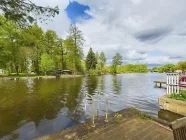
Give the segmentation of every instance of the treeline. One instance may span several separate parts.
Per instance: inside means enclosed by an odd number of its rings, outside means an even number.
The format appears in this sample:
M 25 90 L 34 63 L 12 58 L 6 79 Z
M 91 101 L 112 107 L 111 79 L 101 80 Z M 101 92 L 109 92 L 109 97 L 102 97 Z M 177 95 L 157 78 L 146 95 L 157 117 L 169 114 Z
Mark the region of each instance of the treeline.
M 167 64 L 163 66 L 158 67 L 154 67 L 150 70 L 153 72 L 157 72 L 161 73 L 166 72 L 166 73 L 171 72 L 175 72 L 177 70 L 181 70 L 183 74 L 185 74 L 186 68 L 186 61 L 181 61 L 176 64 L 177 65 L 171 64 Z
M 86 58 L 86 69 L 87 69 L 89 74 L 92 75 L 98 74 L 111 73 L 145 73 L 149 71 L 147 65 L 143 64 L 133 64 L 121 65 L 123 64 L 123 60 L 122 56 L 118 53 L 112 58 L 112 65 L 110 66 L 105 66 L 106 60 L 106 58 L 103 52 L 100 53 L 100 56 L 98 53 L 94 53 L 91 47 L 89 51 L 89 52 Z
M 68 69 L 72 70 L 76 73 L 77 72 L 82 72 L 86 70 L 82 62 L 83 60 L 83 50 L 82 48 L 84 40 L 82 33 L 75 25 L 70 25 L 66 39 L 59 37 L 55 31 L 49 30 L 45 32 L 36 24 L 30 27 L 25 28 L 21 28 L 12 21 L 8 20 L 2 16 L 0 16 L 0 22 L 7 23 L 0 27 L 0 69 L 4 69 L 9 73 L 27 73 L 33 71 L 38 74 L 42 72 L 47 72 L 51 70 L 58 69 Z
M 75 25 L 71 24 L 67 32 L 68 33 L 65 39 L 58 36 L 56 32 L 52 30 L 43 31 L 43 29 L 36 24 L 26 28 L 22 28 L 13 21 L 8 20 L 4 17 L 0 15 L 0 23 L 7 23 L 0 26 L 0 69 L 4 69 L 8 74 L 15 73 L 19 76 L 19 73 L 28 73 L 34 72 L 37 74 L 47 74 L 54 70 L 73 70 L 74 74 L 81 74 L 98 75 L 108 73 L 114 73 L 137 72 L 147 72 L 148 70 L 147 65 L 134 65 L 130 64 L 122 66 L 123 61 L 122 56 L 118 53 L 113 57 L 111 66 L 105 66 L 107 60 L 104 52 L 99 53 L 97 52 L 95 53 L 91 47 L 86 57 L 84 57 L 83 52 L 83 45 L 85 40 L 82 33 Z
M 116 72 L 117 73 L 147 73 L 149 71 L 147 65 L 143 64 L 126 64 L 128 65 L 124 65 L 117 67 Z M 108 66 L 107 65 L 106 70 L 108 73 L 113 73 L 113 69 L 112 66 Z

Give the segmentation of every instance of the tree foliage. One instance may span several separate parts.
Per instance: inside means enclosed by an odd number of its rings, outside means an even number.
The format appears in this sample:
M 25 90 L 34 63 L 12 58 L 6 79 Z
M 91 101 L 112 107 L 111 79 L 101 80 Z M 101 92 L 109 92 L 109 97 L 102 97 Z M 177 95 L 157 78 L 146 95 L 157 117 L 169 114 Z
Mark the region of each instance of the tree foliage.
M 121 65 L 122 65 L 123 62 L 121 61 L 123 60 L 121 55 L 119 53 L 115 53 L 117 54 L 113 57 L 112 64 L 112 69 L 113 73 L 114 73 L 118 72 L 116 71 L 118 66 Z
M 186 61 L 180 61 L 180 63 L 179 61 L 177 65 L 178 69 L 180 69 L 181 70 L 183 74 L 185 74 L 186 66 Z
M 6 21 L 1 21 L 0 24 L 1 25 L 5 24 L 8 20 L 13 20 L 17 24 L 24 27 L 29 25 L 32 24 L 38 20 L 44 21 L 49 20 L 57 14 L 59 14 L 59 11 L 58 7 L 52 8 L 48 6 L 47 7 L 39 6 L 35 4 L 29 0 L 1 0 L 0 3 L 0 9 L 7 20 L 6 20 Z
M 86 68 L 88 72 L 90 69 L 96 69 L 97 62 L 95 54 L 92 49 L 93 48 L 90 48 L 88 54 L 86 58 Z
M 186 61 L 181 61 L 176 64 L 177 65 L 171 64 L 166 64 L 162 66 L 158 67 L 154 67 L 153 66 L 152 71 L 155 71 L 160 73 L 167 72 L 165 73 L 171 72 L 175 72 L 177 70 L 181 70 L 183 74 L 185 74 L 186 66 Z
M 76 72 L 84 72 L 83 51 L 82 47 L 83 39 L 83 35 L 79 36 L 80 31 L 76 28 L 78 30 L 75 36 L 69 36 L 65 39 L 60 38 L 55 31 L 49 30 L 45 32 L 36 24 L 26 28 L 20 28 L 15 22 L 8 20 L 4 26 L 0 26 L 0 69 L 3 69 L 10 73 L 26 73 L 32 71 L 38 74 L 49 70 L 48 66 L 46 66 L 44 62 L 48 63 L 47 60 L 51 60 L 50 62 L 53 69 L 66 69 L 73 70 L 75 65 Z M 4 21 L 6 18 L 0 15 L 0 21 Z
M 168 72 L 166 73 L 171 72 L 175 72 L 176 68 L 177 67 L 173 64 L 168 64 L 164 65 L 164 72 Z
M 49 54 L 43 53 L 41 56 L 41 60 L 40 67 L 43 72 L 47 73 L 47 71 L 53 70 L 55 67 L 54 62 L 50 56 Z
M 101 52 L 99 58 L 99 62 L 101 66 L 101 69 L 103 69 L 105 64 L 107 60 L 105 56 L 104 52 Z
M 149 71 L 147 65 L 143 64 L 126 64 L 128 65 L 124 65 L 117 67 L 116 72 L 117 73 L 145 73 Z M 113 71 L 112 66 L 106 66 L 106 71 L 109 73 L 113 73 Z
M 68 56 L 69 60 L 73 63 L 74 74 L 75 72 L 76 74 L 77 68 L 79 66 L 79 62 L 80 64 L 83 57 L 83 51 L 82 47 L 84 42 L 84 38 L 82 33 L 77 27 L 75 24 L 71 24 L 69 28 L 68 33 L 67 44 L 71 44 L 67 49 L 68 52 L 70 48 L 70 51 Z

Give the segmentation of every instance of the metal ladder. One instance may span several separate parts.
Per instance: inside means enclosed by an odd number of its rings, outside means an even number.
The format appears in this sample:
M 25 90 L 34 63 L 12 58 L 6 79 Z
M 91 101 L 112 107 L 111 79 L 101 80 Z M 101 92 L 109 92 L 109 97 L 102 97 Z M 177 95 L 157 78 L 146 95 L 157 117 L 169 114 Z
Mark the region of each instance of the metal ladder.
M 91 119 L 92 123 L 91 121 L 91 127 L 95 127 L 95 121 L 94 123 L 95 118 L 94 107 L 95 109 L 94 104 L 94 97 L 91 95 L 87 93 L 85 93 L 86 97 L 89 96 L 92 100 L 92 112 Z M 108 122 L 108 96 L 104 93 L 102 91 L 102 93 L 106 98 L 106 109 L 105 122 Z M 99 107 L 99 96 L 101 95 L 98 91 L 97 94 L 97 115 L 98 117 Z M 86 119 L 86 98 L 85 100 L 85 113 L 84 114 Z

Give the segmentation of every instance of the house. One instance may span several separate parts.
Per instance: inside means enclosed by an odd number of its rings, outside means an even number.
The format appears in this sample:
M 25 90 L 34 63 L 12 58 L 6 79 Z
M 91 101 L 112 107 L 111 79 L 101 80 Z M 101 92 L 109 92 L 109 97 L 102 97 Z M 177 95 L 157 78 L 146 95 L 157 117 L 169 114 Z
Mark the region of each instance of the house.
M 181 74 L 183 72 L 181 70 L 177 70 L 174 72 L 179 73 Z
M 2 69 L 0 69 L 0 74 L 4 74 L 6 72 Z

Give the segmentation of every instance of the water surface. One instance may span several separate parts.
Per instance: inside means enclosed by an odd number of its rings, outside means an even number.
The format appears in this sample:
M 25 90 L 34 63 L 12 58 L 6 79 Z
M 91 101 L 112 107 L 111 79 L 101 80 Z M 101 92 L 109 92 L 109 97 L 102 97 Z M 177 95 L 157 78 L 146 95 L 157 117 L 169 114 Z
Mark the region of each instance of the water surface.
M 105 100 L 104 96 L 99 98 L 98 99 L 97 92 L 103 92 L 107 94 L 109 99 L 109 113 L 115 112 L 130 107 L 134 107 L 149 114 L 157 117 L 159 109 L 158 101 L 158 97 L 163 95 L 166 93 L 165 89 L 154 88 L 153 80 L 166 80 L 166 74 L 152 73 L 148 73 L 146 74 L 130 74 L 108 75 L 101 76 L 81 77 L 72 78 L 54 79 L 35 79 L 19 80 L 15 81 L 11 80 L 0 80 L 0 138 L 4 140 L 9 139 L 32 139 L 41 136 L 53 133 L 77 124 L 84 120 L 85 103 L 87 104 L 86 111 L 87 116 L 91 114 L 91 99 L 85 96 L 85 93 L 92 94 L 95 98 L 95 111 L 101 116 L 105 114 Z M 99 106 L 99 111 L 97 111 L 97 106 Z M 97 100 L 99 100 L 99 104 L 97 104 Z

